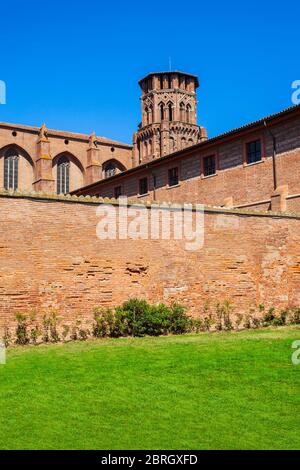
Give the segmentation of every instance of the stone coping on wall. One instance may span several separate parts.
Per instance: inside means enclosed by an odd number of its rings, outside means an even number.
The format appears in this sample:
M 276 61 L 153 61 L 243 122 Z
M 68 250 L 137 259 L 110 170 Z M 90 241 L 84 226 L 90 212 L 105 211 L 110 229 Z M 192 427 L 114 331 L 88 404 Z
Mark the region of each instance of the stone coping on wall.
M 85 204 L 91 205 L 108 204 L 118 206 L 124 206 L 125 202 L 124 201 L 111 198 L 93 196 L 59 195 L 52 193 L 41 192 L 17 191 L 6 190 L 0 189 L 0 198 L 26 199 L 40 201 Z M 237 208 L 231 208 L 219 206 L 215 206 L 203 205 L 205 213 L 217 213 L 237 215 L 247 216 L 268 217 L 285 218 L 300 219 L 300 213 L 292 212 L 282 212 L 266 211 Z M 183 206 L 183 204 L 174 202 L 172 203 L 161 201 L 146 201 L 142 202 L 139 200 L 127 198 L 127 205 L 138 207 L 166 209 L 172 208 L 180 210 Z M 185 203 L 185 206 L 193 210 L 199 209 L 200 204 L 191 204 Z

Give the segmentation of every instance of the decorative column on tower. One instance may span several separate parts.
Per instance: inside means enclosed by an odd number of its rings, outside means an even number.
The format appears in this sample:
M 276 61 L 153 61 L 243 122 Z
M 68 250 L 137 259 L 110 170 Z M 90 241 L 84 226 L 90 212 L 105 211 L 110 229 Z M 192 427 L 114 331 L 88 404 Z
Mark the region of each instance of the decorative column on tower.
M 89 138 L 89 146 L 87 152 L 87 157 L 86 180 L 87 185 L 102 179 L 102 165 L 100 159 L 100 154 L 99 149 L 97 146 L 97 138 L 95 132 L 92 132 Z
M 43 124 L 40 129 L 38 138 L 37 143 L 37 149 L 35 165 L 35 180 L 33 186 L 35 191 L 41 191 L 49 193 L 54 193 L 54 180 L 52 174 L 52 159 L 50 151 L 50 141 L 47 134 L 47 129 L 45 124 Z
M 198 78 L 193 75 L 177 71 L 169 71 L 149 74 L 139 82 L 142 92 L 141 101 L 142 121 L 133 139 L 133 162 L 134 166 L 172 153 L 198 143 L 207 139 L 206 129 L 197 124 L 197 112 L 196 114 L 197 103 L 196 90 L 199 85 Z

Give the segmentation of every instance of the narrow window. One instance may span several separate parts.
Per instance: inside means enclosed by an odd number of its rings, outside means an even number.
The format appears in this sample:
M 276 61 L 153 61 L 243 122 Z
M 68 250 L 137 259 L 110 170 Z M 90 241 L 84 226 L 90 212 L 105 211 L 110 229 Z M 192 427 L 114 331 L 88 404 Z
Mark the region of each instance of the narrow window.
M 149 153 L 150 157 L 152 154 L 152 139 L 150 139 L 149 142 L 149 146 L 148 151 L 149 149 Z
M 216 162 L 215 157 L 213 154 L 212 156 L 208 156 L 203 159 L 204 176 L 208 176 L 212 175 L 216 173 Z
M 165 120 L 164 119 L 164 105 L 162 104 L 160 104 L 160 113 L 161 121 Z
M 249 164 L 257 162 L 261 160 L 262 159 L 261 150 L 261 141 L 259 140 L 258 140 L 248 143 L 247 144 L 247 163 Z
M 16 190 L 18 187 L 18 165 L 19 157 L 16 153 L 16 152 L 11 150 L 5 155 L 4 160 L 4 188 L 7 189 L 11 189 Z
M 181 102 L 180 105 L 180 121 L 185 122 L 185 108 L 184 103 Z
M 186 107 L 186 122 L 188 123 L 190 122 L 191 110 L 191 106 L 188 104 Z
M 169 117 L 169 121 L 172 121 L 173 119 L 173 110 L 171 102 L 168 106 Z
M 168 88 L 171 89 L 172 87 L 172 79 L 171 75 L 168 75 Z
M 57 194 L 68 194 L 69 192 L 69 177 L 70 163 L 68 159 L 68 158 L 64 157 L 64 156 L 59 158 L 57 165 Z
M 122 194 L 122 187 L 120 186 L 118 186 L 114 188 L 114 195 L 115 199 L 118 199 Z
M 169 169 L 168 172 L 168 182 L 169 186 L 173 186 L 177 185 L 179 181 L 178 172 L 178 167 L 174 167 L 176 168 Z
M 139 180 L 139 194 L 142 195 L 147 194 L 148 192 L 148 179 L 149 178 L 145 177 Z
M 164 79 L 163 75 L 160 75 L 160 89 L 163 89 L 164 87 Z

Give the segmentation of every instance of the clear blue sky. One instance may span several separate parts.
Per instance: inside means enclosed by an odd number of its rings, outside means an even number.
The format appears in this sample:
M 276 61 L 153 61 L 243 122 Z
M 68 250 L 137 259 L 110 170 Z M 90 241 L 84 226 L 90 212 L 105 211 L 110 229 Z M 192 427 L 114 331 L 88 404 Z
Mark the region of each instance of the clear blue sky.
M 50 128 L 88 133 L 94 129 L 98 134 L 130 143 L 132 134 L 140 120 L 139 88 L 136 81 L 151 71 L 168 70 L 171 55 L 173 68 L 196 74 L 201 78 L 198 93 L 198 122 L 208 128 L 208 134 L 212 136 L 291 106 L 291 82 L 300 78 L 299 20 L 300 16 L 300 3 L 277 3 L 269 1 L 228 2 L 196 1 L 159 1 L 155 0 L 139 2 L 123 1 L 55 1 L 1 2 L 0 55 L 0 79 L 7 83 L 7 105 L 0 105 L 0 120 L 39 126 L 43 121 Z

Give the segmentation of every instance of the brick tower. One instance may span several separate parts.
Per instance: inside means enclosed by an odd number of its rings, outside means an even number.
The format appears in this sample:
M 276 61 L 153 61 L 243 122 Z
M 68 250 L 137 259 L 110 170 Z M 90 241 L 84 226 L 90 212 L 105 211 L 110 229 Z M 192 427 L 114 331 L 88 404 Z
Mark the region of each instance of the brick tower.
M 133 157 L 135 166 L 195 144 L 207 138 L 206 129 L 197 125 L 197 121 L 196 108 L 197 104 L 196 97 L 196 90 L 199 85 L 198 78 L 193 75 L 177 71 L 151 73 L 141 80 L 139 84 L 142 90 L 141 102 L 142 120 L 138 130 L 134 135 L 133 139 L 134 151 Z

